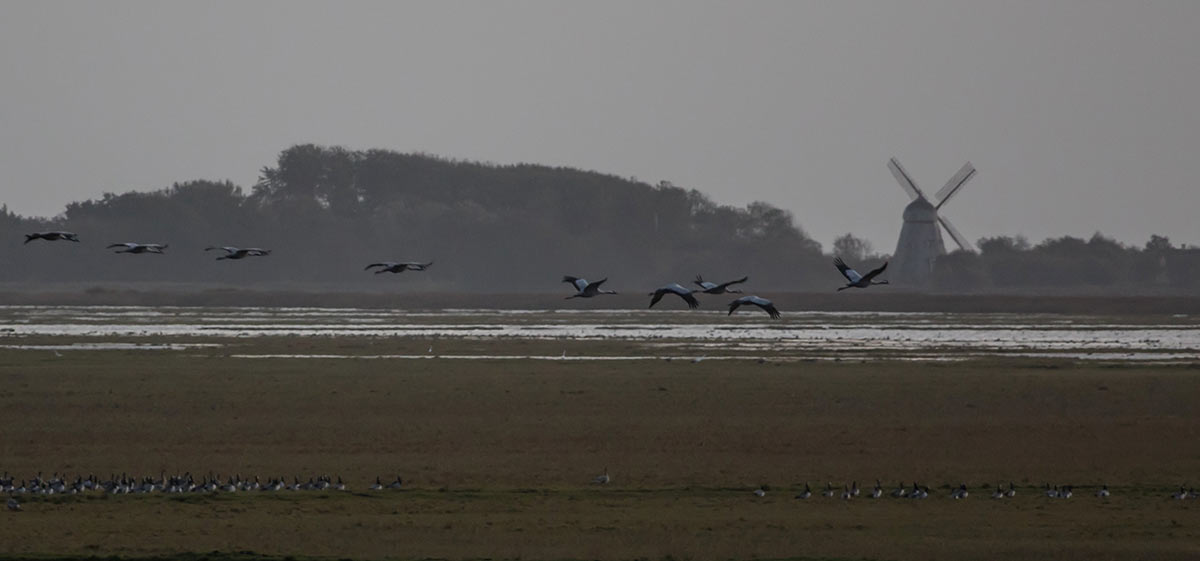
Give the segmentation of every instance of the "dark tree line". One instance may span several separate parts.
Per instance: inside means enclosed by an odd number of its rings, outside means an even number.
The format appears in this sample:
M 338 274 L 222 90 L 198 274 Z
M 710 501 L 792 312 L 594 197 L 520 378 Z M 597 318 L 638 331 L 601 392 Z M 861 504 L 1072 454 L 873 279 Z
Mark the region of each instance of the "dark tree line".
M 741 208 L 716 204 L 702 193 L 663 182 L 655 185 L 594 172 L 526 164 L 501 166 L 380 150 L 357 151 L 308 144 L 285 149 L 272 166 L 265 167 L 249 193 L 229 182 L 190 181 L 152 192 L 105 193 L 98 199 L 73 203 L 53 219 L 22 217 L 0 208 L 0 283 L 72 283 L 165 282 L 258 287 L 287 285 L 329 288 L 401 287 L 426 291 L 569 291 L 557 282 L 562 274 L 610 278 L 609 288 L 637 292 L 668 282 L 688 283 L 698 273 L 715 280 L 751 275 L 751 291 L 826 291 L 843 283 L 819 245 L 796 226 L 790 213 L 760 201 Z M 1001 237 L 979 240 L 980 253 L 954 252 L 937 260 L 931 290 L 960 292 L 1052 291 L 1133 292 L 1200 292 L 1200 250 L 1175 246 L 1156 235 L 1143 248 L 1129 247 L 1097 234 L 1089 240 L 1062 236 L 1033 246 L 1022 238 Z M 864 271 L 888 258 L 873 252 L 868 242 L 848 234 L 836 239 L 832 251 Z M 377 275 L 362 271 L 365 264 L 383 260 L 436 262 L 427 274 Z M 213 244 L 272 248 L 271 256 L 221 263 L 202 249 Z M 166 255 L 114 255 L 102 247 L 127 241 L 171 244 Z M 75 230 L 84 242 L 23 243 L 25 233 L 50 229 Z
M 353 151 L 338 147 L 299 145 L 283 151 L 248 194 L 229 182 L 191 181 L 153 192 L 106 193 L 99 199 L 73 203 L 56 219 L 24 218 L 4 210 L 0 215 L 2 281 L 156 281 L 241 284 L 252 283 L 338 284 L 396 282 L 423 290 L 554 291 L 561 275 L 608 276 L 613 287 L 640 290 L 666 282 L 688 282 L 696 273 L 715 278 L 749 273 L 758 287 L 790 288 L 827 286 L 831 269 L 819 245 L 798 228 L 788 212 L 759 201 L 742 208 L 716 204 L 701 193 L 665 183 L 653 185 L 593 172 L 533 165 L 499 166 L 381 150 Z M 364 264 L 381 260 L 434 260 L 430 274 L 394 278 L 362 272 Z M 272 256 L 235 263 L 217 262 L 200 251 L 211 244 L 273 248 Z M 101 247 L 124 240 L 170 244 L 166 256 L 114 256 Z M 24 232 L 59 228 L 78 232 L 84 244 L 22 244 Z
M 979 253 L 955 252 L 939 258 L 935 265 L 934 284 L 935 289 L 954 291 L 1008 292 L 1017 291 L 1150 294 L 1155 293 L 1195 293 L 1200 291 L 1200 249 L 1173 245 L 1167 237 L 1155 235 L 1142 247 L 1127 246 L 1097 233 L 1087 240 L 1068 236 L 1048 239 L 1034 246 L 1022 237 L 995 237 L 978 240 Z

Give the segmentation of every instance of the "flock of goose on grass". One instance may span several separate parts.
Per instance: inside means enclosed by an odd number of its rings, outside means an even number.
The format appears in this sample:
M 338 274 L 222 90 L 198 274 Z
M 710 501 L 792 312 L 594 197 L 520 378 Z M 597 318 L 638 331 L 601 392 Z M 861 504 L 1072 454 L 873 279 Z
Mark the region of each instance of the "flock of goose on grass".
M 0 493 L 9 495 L 6 505 L 9 511 L 22 511 L 20 496 L 81 495 L 91 493 L 108 495 L 187 494 L 223 494 L 257 492 L 346 491 L 351 489 L 340 476 L 316 475 L 303 482 L 295 475 L 289 483 L 285 477 L 272 478 L 262 481 L 259 476 L 244 479 L 240 474 L 226 477 L 211 473 L 198 478 L 189 472 L 171 476 L 161 473 L 157 478 L 148 476 L 138 477 L 123 474 L 101 479 L 93 475 L 69 477 L 55 473 L 47 480 L 39 474 L 27 480 L 18 481 L 6 472 L 0 479 Z M 821 497 L 849 500 L 861 497 L 871 499 L 893 498 L 923 500 L 934 496 L 928 487 L 914 482 L 911 486 L 901 483 L 888 492 L 878 480 L 873 488 L 866 492 L 855 482 L 838 489 L 828 482 L 820 493 Z M 379 477 L 365 489 L 374 492 L 403 489 L 403 478 L 397 475 L 394 479 Z M 1046 484 L 1040 493 L 1049 499 L 1071 499 L 1074 495 L 1074 486 L 1053 486 Z M 1018 492 L 1016 486 L 1011 481 L 1006 488 L 998 484 L 990 494 L 980 493 L 997 500 L 1016 498 Z M 1200 491 L 1182 486 L 1168 497 L 1174 500 L 1200 500 Z M 947 497 L 954 500 L 967 499 L 971 494 L 966 484 L 962 483 L 950 491 Z M 613 482 L 606 466 L 602 473 L 591 480 L 592 484 L 606 486 Z M 793 498 L 801 500 L 811 499 L 816 494 L 806 482 L 804 488 Z M 1096 498 L 1106 499 L 1112 496 L 1106 484 L 1093 493 Z M 762 485 L 752 491 L 756 497 L 765 497 L 771 489 L 768 485 Z
M 690 309 L 697 309 L 700 305 L 694 294 L 742 294 L 741 290 L 730 287 L 749 281 L 749 276 L 717 284 L 706 280 L 698 274 L 693 282 L 700 288 L 690 289 L 678 283 L 671 283 L 660 287 L 650 294 L 651 300 L 649 305 L 651 309 L 667 295 L 674 295 L 684 301 Z M 840 257 L 835 257 L 834 265 L 847 280 L 846 285 L 836 290 L 840 291 L 849 288 L 865 288 L 875 285 L 888 284 L 887 280 L 875 281 L 874 278 L 885 271 L 887 263 L 863 275 L 847 265 Z M 607 278 L 592 282 L 573 276 L 564 276 L 561 280 L 574 286 L 576 292 L 565 299 L 594 297 L 604 295 L 616 295 L 616 291 L 600 288 Z M 434 262 L 399 262 L 385 261 L 368 264 L 363 271 L 375 269 L 374 274 L 389 273 L 397 274 L 407 271 L 426 271 Z M 771 300 L 754 295 L 738 297 L 728 304 L 728 315 L 732 315 L 741 306 L 754 306 L 760 308 L 772 319 L 778 319 L 782 316 Z M 168 244 L 125 242 L 108 245 L 107 249 L 115 249 L 115 253 L 142 254 L 164 254 Z M 204 251 L 218 250 L 226 252 L 216 260 L 238 260 L 248 257 L 270 256 L 271 250 L 258 248 L 243 248 L 231 246 L 209 246 Z M 49 231 L 26 234 L 25 244 L 35 240 L 80 242 L 77 234 L 64 231 Z
M 927 499 L 933 496 L 928 486 L 921 485 L 915 482 L 910 486 L 900 483 L 890 491 L 885 490 L 878 480 L 873 488 L 865 492 L 854 482 L 839 489 L 835 488 L 832 483 L 827 483 L 820 495 L 825 498 L 839 498 L 843 500 L 849 500 L 860 497 L 875 499 L 887 497 L 899 499 Z M 1056 486 L 1046 485 L 1039 491 L 1044 497 L 1052 499 L 1069 499 L 1076 495 L 1072 485 Z M 1018 493 L 1014 484 L 1010 481 L 1007 487 L 997 484 L 994 490 L 979 494 L 997 500 L 1016 498 Z M 1178 491 L 1170 494 L 1169 498 L 1175 500 L 1189 500 L 1200 499 L 1200 493 L 1194 489 L 1181 486 Z M 967 499 L 971 494 L 966 484 L 962 483 L 951 489 L 947 497 L 954 500 Z M 806 500 L 814 497 L 814 492 L 806 482 L 804 489 L 794 496 L 795 499 Z M 1112 496 L 1107 484 L 1104 484 L 1092 494 L 1097 498 L 1106 499 Z M 763 498 L 769 490 L 769 486 L 763 485 L 754 490 L 752 494 Z
M 112 475 L 107 479 L 101 479 L 93 475 L 70 477 L 56 473 L 46 480 L 39 474 L 27 480 L 16 481 L 15 477 L 5 474 L 0 480 L 0 492 L 11 495 L 8 502 L 10 510 L 20 510 L 16 496 L 78 495 L 91 492 L 117 495 L 158 493 L 163 494 L 307 491 L 345 491 L 350 489 L 340 476 L 318 475 L 309 477 L 305 482 L 295 475 L 289 484 L 286 477 L 268 478 L 264 481 L 258 476 L 243 478 L 240 474 L 226 477 L 211 473 L 198 478 L 189 472 L 179 475 L 161 474 L 157 477 L 137 477 L 126 474 Z M 385 481 L 380 476 L 366 490 L 402 489 L 403 480 L 400 476 Z

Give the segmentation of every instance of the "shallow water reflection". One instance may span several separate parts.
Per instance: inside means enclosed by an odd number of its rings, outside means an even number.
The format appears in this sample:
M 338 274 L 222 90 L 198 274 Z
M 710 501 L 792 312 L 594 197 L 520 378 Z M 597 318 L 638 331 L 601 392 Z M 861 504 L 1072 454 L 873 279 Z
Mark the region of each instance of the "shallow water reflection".
M 821 358 L 832 353 L 880 353 L 928 360 L 994 354 L 1021 356 L 1057 356 L 1106 360 L 1200 360 L 1200 320 L 1182 316 L 1123 318 L 1018 314 L 867 313 L 789 312 L 778 322 L 757 314 L 728 315 L 713 311 L 683 311 L 469 310 L 413 311 L 342 308 L 229 308 L 0 306 L 0 339 L 45 336 L 88 338 L 142 337 L 156 339 L 190 338 L 321 337 L 516 339 L 638 342 L 648 353 L 630 355 L 625 359 L 664 358 L 672 349 L 698 353 L 782 354 Z M 15 342 L 1 348 L 20 348 Z

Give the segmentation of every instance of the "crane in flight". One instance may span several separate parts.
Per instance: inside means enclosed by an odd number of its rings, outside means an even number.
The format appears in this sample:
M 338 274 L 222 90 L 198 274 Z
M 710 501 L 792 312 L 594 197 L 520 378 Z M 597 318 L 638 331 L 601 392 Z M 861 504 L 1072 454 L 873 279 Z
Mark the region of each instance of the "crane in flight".
M 849 288 L 866 288 L 872 285 L 877 285 L 888 284 L 888 280 L 876 281 L 872 280 L 887 268 L 888 263 L 886 262 L 881 266 L 863 275 L 846 265 L 844 261 L 839 257 L 835 257 L 834 263 L 843 276 L 847 279 L 848 283 L 844 286 L 837 289 L 839 291 Z
M 71 232 L 61 231 L 48 231 L 46 232 L 38 232 L 27 234 L 25 234 L 25 244 L 38 239 L 49 241 L 65 240 L 75 242 L 79 242 L 77 234 Z
M 693 291 L 682 286 L 677 283 L 672 283 L 659 288 L 654 292 L 648 294 L 653 297 L 648 307 L 651 308 L 662 299 L 665 294 L 673 294 L 678 296 L 685 301 L 690 309 L 695 309 L 699 307 L 699 303 L 694 296 Z
M 238 260 L 250 256 L 265 256 L 270 254 L 271 250 L 256 248 L 241 248 L 229 246 L 217 247 L 207 247 L 204 251 L 217 250 L 221 250 L 227 253 L 216 258 L 216 260 Z
M 370 264 L 363 269 L 368 270 L 377 267 L 381 268 L 374 273 L 376 274 L 386 273 L 402 273 L 406 271 L 426 271 L 434 262 L 421 263 L 419 262 L 380 262 Z
M 781 317 L 780 313 L 771 301 L 754 295 L 741 297 L 729 303 L 729 313 L 726 315 L 730 315 L 741 306 L 746 305 L 753 305 L 758 307 L 764 311 L 773 319 L 778 319 Z
M 168 245 L 166 244 L 147 244 L 131 242 L 117 243 L 107 246 L 107 248 L 122 248 L 113 253 L 118 253 L 141 254 L 146 253 L 163 254 Z
M 748 276 L 745 276 L 740 279 L 730 281 L 718 284 L 703 280 L 702 276 L 698 275 L 694 282 L 701 287 L 701 292 L 707 294 L 742 293 L 741 290 L 729 288 L 730 286 L 748 281 Z
M 606 294 L 617 294 L 616 291 L 601 289 L 600 286 L 607 281 L 606 277 L 598 281 L 590 282 L 585 279 L 572 276 L 563 276 L 562 281 L 573 285 L 577 290 L 576 294 L 567 297 L 564 299 L 581 298 L 589 298 Z

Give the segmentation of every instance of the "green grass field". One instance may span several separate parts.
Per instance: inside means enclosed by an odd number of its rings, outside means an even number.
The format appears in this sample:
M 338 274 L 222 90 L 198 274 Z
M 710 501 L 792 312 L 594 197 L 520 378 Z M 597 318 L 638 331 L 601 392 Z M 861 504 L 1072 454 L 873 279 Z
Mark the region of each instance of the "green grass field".
M 371 559 L 731 559 L 764 558 L 911 559 L 1200 559 L 1200 501 L 1172 501 L 1166 496 L 1180 485 L 1200 481 L 1200 369 L 1184 366 L 1097 364 L 995 358 L 961 362 L 555 361 L 518 360 L 250 359 L 229 357 L 242 351 L 404 355 L 428 343 L 401 339 L 268 338 L 225 342 L 231 346 L 177 351 L 0 351 L 0 469 L 24 478 L 36 473 L 233 474 L 267 477 L 342 476 L 352 488 L 347 492 L 240 493 L 231 495 L 26 497 L 23 513 L 0 512 L 0 554 L 13 558 L 66 556 L 166 557 L 186 553 L 236 559 L 240 551 L 266 556 Z M 815 489 L 857 482 L 868 490 L 878 477 L 889 492 L 898 482 L 927 484 L 935 495 L 928 500 L 792 498 L 807 481 Z M 437 353 L 534 354 L 564 348 L 553 342 L 439 340 Z M 1076 485 L 1075 498 L 1050 501 L 1038 492 L 1043 483 Z M 570 351 L 620 355 L 625 343 L 576 343 Z M 367 484 L 400 474 L 406 490 L 368 493 Z M 1011 480 L 1020 488 L 1016 499 L 988 499 L 988 489 Z M 966 501 L 950 500 L 950 488 L 964 481 L 973 493 Z M 614 482 L 602 487 L 589 482 L 607 466 Z M 1102 482 L 1115 496 L 1102 502 L 1091 495 Z M 770 486 L 765 498 L 750 493 L 761 484 Z

